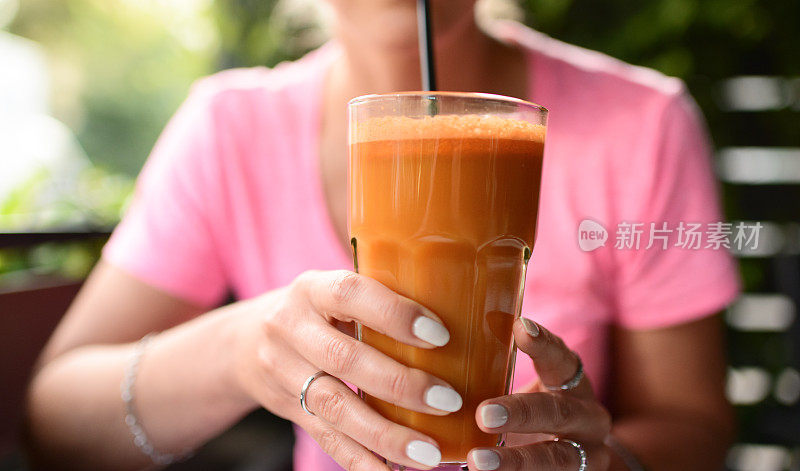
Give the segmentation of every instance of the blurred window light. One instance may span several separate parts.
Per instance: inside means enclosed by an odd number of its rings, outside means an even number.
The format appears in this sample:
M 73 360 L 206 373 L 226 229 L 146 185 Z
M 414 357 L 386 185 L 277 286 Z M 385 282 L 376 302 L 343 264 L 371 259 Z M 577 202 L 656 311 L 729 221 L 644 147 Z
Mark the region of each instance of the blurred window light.
M 788 80 L 788 88 L 790 91 L 790 95 L 792 98 L 793 103 L 792 108 L 794 110 L 800 110 L 800 78 L 796 78 Z
M 791 298 L 780 294 L 744 294 L 728 309 L 726 317 L 727 323 L 733 328 L 743 331 L 782 332 L 787 330 L 795 320 L 796 311 L 794 303 Z
M 717 163 L 717 169 L 719 176 L 723 181 L 740 184 L 785 184 L 800 183 L 800 148 L 782 147 L 730 147 L 721 149 L 718 154 Z
M 761 225 L 758 235 L 758 245 L 754 247 L 752 244 L 738 248 L 736 244 L 731 244 L 731 253 L 738 257 L 749 258 L 772 256 L 782 252 L 791 244 L 787 244 L 787 240 L 784 228 L 779 224 L 768 222 L 759 222 Z M 744 222 L 750 226 L 756 223 L 756 221 L 737 221 L 733 223 L 735 228 L 738 222 Z
M 786 80 L 779 77 L 757 76 L 741 76 L 724 80 L 720 85 L 720 107 L 726 111 L 763 111 L 783 109 L 791 104 L 792 100 L 790 88 Z
M 781 373 L 776 380 L 774 390 L 774 396 L 777 401 L 785 405 L 794 405 L 800 398 L 800 373 L 796 370 L 792 368 L 786 368 Z
M 210 14 L 213 8 L 213 0 L 115 0 L 119 7 L 147 15 L 153 19 L 165 25 L 182 46 L 188 50 L 198 52 L 211 50 L 219 45 L 219 37 Z
M 21 113 L 40 114 L 49 113 L 48 98 L 50 84 L 48 76 L 49 72 L 47 64 L 46 54 L 42 48 L 34 42 L 0 30 L 0 76 L 0 118 L 17 115 Z
M 791 465 L 791 454 L 788 449 L 775 445 L 745 444 L 737 444 L 729 450 L 726 461 L 727 467 L 732 470 L 739 471 L 784 471 Z
M 498 20 L 507 20 L 524 21 L 525 13 L 517 0 L 479 0 L 476 5 L 475 12 L 476 18 L 479 24 L 486 29 L 491 30 L 493 21 Z
M 213 0 L 117 0 L 117 3 L 133 8 L 139 9 L 143 11 L 153 11 L 167 12 L 180 15 L 193 15 L 199 12 L 207 10 L 213 6 Z
M 0 0 L 0 30 L 8 26 L 14 18 L 19 8 L 19 0 Z
M 730 402 L 736 405 L 752 405 L 760 402 L 768 396 L 771 388 L 771 379 L 769 373 L 762 368 L 754 367 L 742 367 L 740 368 L 731 368 L 728 372 L 726 388 L 726 394 Z
M 64 217 L 63 224 L 80 223 L 82 216 L 78 210 L 65 214 L 62 201 L 74 201 L 80 195 L 77 191 L 78 176 L 92 165 L 71 130 L 54 118 L 44 115 L 21 114 L 13 117 L 4 117 L 0 114 L 0 195 L 0 202 L 5 202 L 22 185 L 30 185 L 45 178 L 49 183 L 30 197 L 29 203 L 22 206 L 26 212 L 16 212 L 13 205 L 0 214 L 0 228 L 37 227 Z

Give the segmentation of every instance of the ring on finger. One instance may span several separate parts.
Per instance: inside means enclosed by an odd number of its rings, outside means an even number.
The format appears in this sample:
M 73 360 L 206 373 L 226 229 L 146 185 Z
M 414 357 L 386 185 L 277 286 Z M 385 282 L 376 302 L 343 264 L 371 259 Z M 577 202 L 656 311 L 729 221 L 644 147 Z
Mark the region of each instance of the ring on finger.
M 544 385 L 547 390 L 554 391 L 569 391 L 575 389 L 579 385 L 582 380 L 584 376 L 584 371 L 582 362 L 579 356 L 575 355 L 577 362 L 577 367 L 576 371 L 572 377 L 567 381 L 561 385 L 555 386 Z
M 307 378 L 302 387 L 300 393 L 300 404 L 303 410 L 310 415 L 315 416 L 316 414 L 309 410 L 306 403 L 306 399 L 309 387 L 315 380 L 322 376 L 329 375 L 325 371 L 321 370 L 315 373 Z
M 579 455 L 579 466 L 578 471 L 585 471 L 587 467 L 587 454 L 582 445 L 572 440 L 557 437 L 552 440 L 555 442 L 562 442 L 567 443 L 576 449 Z

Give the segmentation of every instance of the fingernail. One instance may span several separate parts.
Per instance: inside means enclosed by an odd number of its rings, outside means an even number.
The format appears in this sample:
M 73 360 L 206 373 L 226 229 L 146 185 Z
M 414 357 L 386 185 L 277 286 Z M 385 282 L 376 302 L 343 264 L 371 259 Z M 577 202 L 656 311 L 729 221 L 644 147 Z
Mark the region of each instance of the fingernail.
M 441 452 L 437 447 L 427 442 L 418 440 L 413 441 L 409 442 L 406 448 L 406 454 L 411 459 L 426 466 L 435 467 L 441 462 Z
M 527 333 L 532 337 L 538 337 L 540 333 L 540 330 L 537 324 L 529 319 L 525 318 L 526 317 L 521 317 L 522 323 Z
M 490 471 L 498 469 L 500 465 L 500 458 L 499 454 L 492 450 L 478 449 L 470 452 L 472 460 L 479 471 Z
M 460 395 L 453 389 L 449 387 L 438 385 L 434 385 L 427 390 L 425 394 L 425 401 L 427 405 L 437 409 L 449 412 L 454 412 L 459 410 L 463 406 L 463 401 Z
M 490 428 L 495 428 L 500 427 L 506 424 L 508 420 L 508 412 L 506 408 L 497 404 L 489 404 L 481 408 L 481 420 L 484 426 Z
M 448 343 L 450 335 L 445 326 L 431 318 L 426 316 L 419 316 L 414 322 L 412 326 L 412 331 L 415 336 L 420 339 L 436 346 L 442 346 Z

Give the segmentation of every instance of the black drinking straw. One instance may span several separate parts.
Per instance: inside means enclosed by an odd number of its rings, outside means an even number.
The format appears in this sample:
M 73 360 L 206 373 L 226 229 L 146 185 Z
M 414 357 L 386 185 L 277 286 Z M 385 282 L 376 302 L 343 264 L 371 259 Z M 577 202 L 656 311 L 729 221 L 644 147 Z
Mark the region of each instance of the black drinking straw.
M 422 80 L 422 90 L 427 91 L 437 91 L 435 76 L 435 71 L 430 7 L 429 0 L 417 0 L 417 11 L 418 33 L 419 50 Z

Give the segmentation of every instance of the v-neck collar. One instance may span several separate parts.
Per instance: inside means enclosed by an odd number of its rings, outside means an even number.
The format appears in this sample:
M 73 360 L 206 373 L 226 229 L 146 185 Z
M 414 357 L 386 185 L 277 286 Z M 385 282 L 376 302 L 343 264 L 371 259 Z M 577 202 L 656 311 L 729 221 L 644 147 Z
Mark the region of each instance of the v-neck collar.
M 310 171 L 310 187 L 312 194 L 313 206 L 322 229 L 321 236 L 324 240 L 323 247 L 335 247 L 333 257 L 337 265 L 343 267 L 352 267 L 352 254 L 343 247 L 337 233 L 335 224 L 325 196 L 324 180 L 321 168 L 321 137 L 324 112 L 323 108 L 325 87 L 334 61 L 341 53 L 338 44 L 334 41 L 329 41 L 316 52 L 324 56 L 318 59 L 322 63 L 317 67 L 318 72 L 314 78 L 312 97 L 308 102 L 310 107 L 309 114 L 310 118 L 307 133 L 309 137 L 308 160 Z
M 321 135 L 324 112 L 323 107 L 325 86 L 333 64 L 335 60 L 341 53 L 339 46 L 335 41 L 331 40 L 319 48 L 315 53 L 323 57 L 314 58 L 319 61 L 318 72 L 313 79 L 311 98 L 308 102 L 310 119 L 306 135 L 310 137 L 307 156 L 310 170 L 310 188 L 312 193 L 313 207 L 322 229 L 323 247 L 335 247 L 333 258 L 338 266 L 350 268 L 352 264 L 352 254 L 341 243 L 325 196 L 324 181 L 321 169 Z M 525 59 L 526 79 L 526 100 L 535 100 L 536 93 L 533 75 L 535 68 L 535 52 L 516 40 L 514 32 L 512 28 L 509 34 L 504 34 L 502 39 L 513 43 L 523 49 Z

